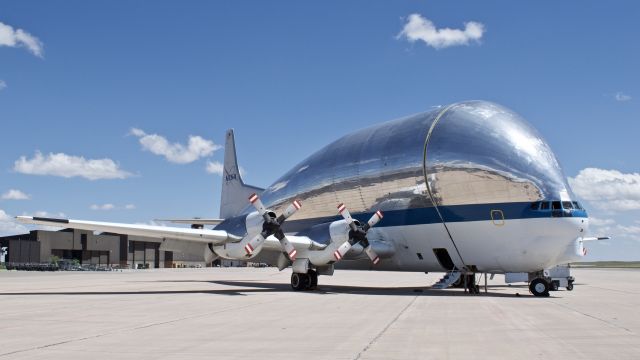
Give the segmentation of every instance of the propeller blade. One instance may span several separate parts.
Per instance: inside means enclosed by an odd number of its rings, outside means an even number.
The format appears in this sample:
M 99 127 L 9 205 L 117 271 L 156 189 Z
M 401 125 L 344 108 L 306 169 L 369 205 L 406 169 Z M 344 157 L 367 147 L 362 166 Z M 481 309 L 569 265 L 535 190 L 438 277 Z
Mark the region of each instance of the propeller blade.
M 347 241 L 346 241 L 334 252 L 334 256 L 337 261 L 340 261 L 344 256 L 350 249 L 352 245 Z
M 294 200 L 285 210 L 281 216 L 283 221 L 293 215 L 296 211 L 300 209 L 302 205 L 300 201 L 298 200 Z
M 245 250 L 249 256 L 250 255 L 251 255 L 255 249 L 259 247 L 265 240 L 264 236 L 262 234 L 258 234 L 248 242 L 245 246 Z
M 338 210 L 339 214 L 343 216 L 343 217 L 347 222 L 351 228 L 352 230 L 356 230 L 356 226 L 352 217 L 350 213 L 344 204 L 345 203 L 342 203 L 338 205 Z
M 258 211 L 260 215 L 265 215 L 263 214 L 267 211 L 260 199 L 258 195 L 254 193 L 249 197 L 249 201 Z
M 367 225 L 367 227 L 363 230 L 367 231 L 370 228 L 376 225 L 383 217 L 383 213 L 379 210 L 368 220 Z
M 367 246 L 369 247 L 365 248 L 365 252 L 371 260 L 372 261 L 374 265 L 378 263 L 380 259 L 379 257 L 372 248 L 371 246 Z
M 283 248 L 288 255 L 291 261 L 295 261 L 296 257 L 297 251 L 293 245 L 288 240 L 288 239 L 284 236 L 279 240 Z

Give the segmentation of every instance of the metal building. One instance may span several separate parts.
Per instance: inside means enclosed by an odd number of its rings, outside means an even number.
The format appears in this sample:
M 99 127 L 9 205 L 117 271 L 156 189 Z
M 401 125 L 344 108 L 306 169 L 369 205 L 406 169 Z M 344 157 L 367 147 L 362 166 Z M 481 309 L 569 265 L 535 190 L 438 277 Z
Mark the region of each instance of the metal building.
M 211 266 L 211 264 L 205 264 L 200 258 L 180 253 L 160 250 L 160 240 L 157 239 L 105 233 L 95 234 L 90 231 L 66 229 L 58 231 L 36 230 L 26 234 L 0 237 L 0 247 L 8 247 L 5 261 L 11 263 L 47 263 L 56 257 L 60 259 L 78 260 L 82 265 L 111 266 L 134 269 L 143 268 L 158 268 L 192 266 Z

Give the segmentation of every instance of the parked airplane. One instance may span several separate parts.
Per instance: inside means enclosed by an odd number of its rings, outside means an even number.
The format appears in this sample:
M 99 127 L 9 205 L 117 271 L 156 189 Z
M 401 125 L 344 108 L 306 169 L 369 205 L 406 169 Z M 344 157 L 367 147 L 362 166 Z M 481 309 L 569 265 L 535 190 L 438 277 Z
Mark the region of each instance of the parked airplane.
M 471 292 L 478 292 L 475 273 L 503 273 L 529 283 L 530 291 L 537 296 L 545 296 L 560 286 L 574 288 L 567 268 L 555 268 L 585 256 L 584 241 L 602 239 L 588 237 L 588 214 L 573 195 L 556 157 L 538 132 L 521 117 L 505 107 L 484 101 L 467 101 L 369 127 L 344 136 L 308 157 L 265 190 L 244 184 L 238 169 L 233 130 L 227 131 L 220 215 L 224 219 L 182 219 L 173 222 L 192 224 L 192 228 L 156 226 L 19 216 L 20 222 L 161 238 L 161 249 L 202 254 L 207 263 L 217 258 L 247 260 L 275 265 L 281 270 L 292 266 L 291 286 L 295 290 L 314 289 L 320 275 L 332 275 L 335 268 L 395 271 L 448 272 L 437 287 L 446 287 L 463 281 Z M 203 225 L 215 225 L 214 229 L 205 229 Z

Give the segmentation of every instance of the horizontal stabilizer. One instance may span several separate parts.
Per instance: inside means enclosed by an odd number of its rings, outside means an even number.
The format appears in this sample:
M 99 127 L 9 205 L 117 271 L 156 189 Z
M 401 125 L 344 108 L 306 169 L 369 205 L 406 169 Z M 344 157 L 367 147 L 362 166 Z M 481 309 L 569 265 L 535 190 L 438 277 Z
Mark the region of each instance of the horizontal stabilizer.
M 582 241 L 595 241 L 606 240 L 610 240 L 611 238 L 607 236 L 608 237 L 586 237 L 582 238 Z

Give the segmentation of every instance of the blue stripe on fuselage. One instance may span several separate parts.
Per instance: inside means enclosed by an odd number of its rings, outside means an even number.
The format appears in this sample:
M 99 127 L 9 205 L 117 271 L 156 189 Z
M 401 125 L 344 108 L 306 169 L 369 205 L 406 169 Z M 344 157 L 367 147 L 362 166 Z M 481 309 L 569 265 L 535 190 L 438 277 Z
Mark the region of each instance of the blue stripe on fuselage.
M 585 210 L 531 210 L 531 202 L 520 202 L 516 203 L 503 203 L 439 206 L 438 209 L 446 223 L 458 222 L 483 221 L 491 220 L 491 211 L 500 210 L 506 220 L 541 218 L 573 217 L 586 218 L 587 214 Z M 383 227 L 402 226 L 441 223 L 441 221 L 435 208 L 431 207 L 428 208 L 416 208 L 397 210 L 384 210 L 384 217 L 375 227 Z M 283 226 L 285 232 L 297 233 L 303 231 L 307 231 L 316 225 L 329 223 L 343 218 L 338 215 L 330 217 L 314 218 L 286 221 Z M 242 237 L 245 231 L 244 226 L 245 215 L 227 220 L 215 228 L 225 230 Z M 352 214 L 354 218 L 364 223 L 374 214 L 366 213 Z
M 531 210 L 531 202 L 520 202 L 516 203 L 506 203 L 484 204 L 437 206 L 445 222 L 463 222 L 491 220 L 491 211 L 500 210 L 506 220 L 538 218 L 577 217 L 587 217 L 586 210 L 562 210 L 558 211 L 544 210 Z M 384 210 L 384 218 L 375 226 L 384 227 L 429 224 L 442 222 L 435 208 L 417 208 L 398 210 Z M 330 217 L 289 221 L 285 230 L 294 232 L 301 231 L 314 225 L 343 219 L 339 216 Z M 368 213 L 351 214 L 354 218 L 364 223 L 374 214 Z

